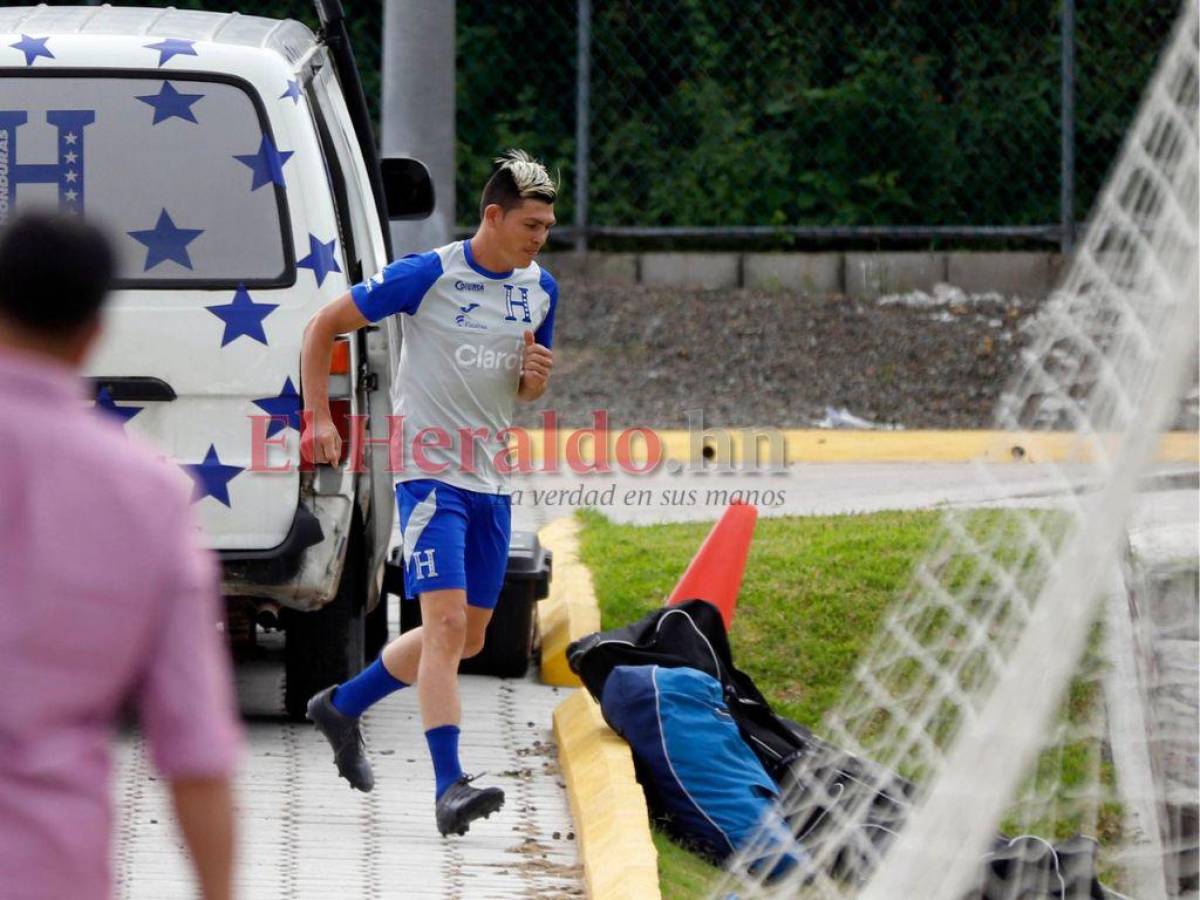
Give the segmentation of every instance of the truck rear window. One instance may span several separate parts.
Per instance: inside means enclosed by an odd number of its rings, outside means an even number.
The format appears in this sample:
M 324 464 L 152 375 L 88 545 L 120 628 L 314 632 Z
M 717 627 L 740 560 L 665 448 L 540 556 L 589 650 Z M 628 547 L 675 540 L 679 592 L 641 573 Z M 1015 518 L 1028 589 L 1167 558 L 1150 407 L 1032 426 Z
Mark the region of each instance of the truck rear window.
M 231 80 L 47 73 L 0 77 L 0 223 L 22 207 L 37 206 L 77 212 L 108 228 L 118 249 L 120 281 L 127 287 L 181 285 L 200 287 L 267 286 L 291 283 L 294 278 L 294 258 L 287 221 L 286 188 L 290 148 L 276 146 L 260 105 L 245 88 Z

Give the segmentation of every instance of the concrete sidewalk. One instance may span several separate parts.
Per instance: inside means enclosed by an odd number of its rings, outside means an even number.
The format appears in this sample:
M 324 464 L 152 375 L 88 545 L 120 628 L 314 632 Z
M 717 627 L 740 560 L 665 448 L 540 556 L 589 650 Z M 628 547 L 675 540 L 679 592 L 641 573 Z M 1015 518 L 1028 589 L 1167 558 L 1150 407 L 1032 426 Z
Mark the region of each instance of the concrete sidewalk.
M 440 898 L 582 896 L 582 872 L 552 733 L 552 711 L 570 691 L 537 684 L 535 665 L 526 681 L 463 675 L 461 681 L 464 718 L 461 759 L 468 772 L 488 771 L 483 783 L 503 787 L 508 802 L 498 814 L 476 823 L 464 838 L 442 838 L 434 828 L 433 775 L 421 729 L 416 692 L 410 689 L 388 698 L 366 715 L 364 733 L 378 782 L 372 794 L 355 793 L 337 775 L 328 746 L 311 725 L 287 722 L 282 713 L 282 640 L 268 634 L 261 657 L 237 666 L 238 690 L 247 730 L 248 749 L 237 785 L 240 837 L 237 896 L 242 900 L 400 898 L 427 896 Z M 197 896 L 163 785 L 156 777 L 139 738 L 130 735 L 121 741 L 117 759 L 116 871 L 120 898 L 154 900 Z

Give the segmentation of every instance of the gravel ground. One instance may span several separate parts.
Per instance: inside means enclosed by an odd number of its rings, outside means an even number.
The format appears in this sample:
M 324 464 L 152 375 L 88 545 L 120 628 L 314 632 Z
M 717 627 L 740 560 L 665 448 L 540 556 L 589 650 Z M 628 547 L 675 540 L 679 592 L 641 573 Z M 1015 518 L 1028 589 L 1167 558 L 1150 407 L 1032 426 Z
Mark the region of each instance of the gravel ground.
M 912 428 L 969 428 L 990 426 L 996 398 L 1015 365 L 1022 338 L 1020 324 L 1037 311 L 1038 303 L 993 294 L 968 296 L 951 289 L 871 301 L 842 296 L 810 297 L 799 294 L 650 288 L 563 280 L 556 320 L 556 366 L 549 393 L 537 405 L 519 405 L 518 424 L 537 426 L 539 409 L 554 407 L 564 426 L 590 425 L 590 410 L 606 407 L 612 426 L 685 427 L 689 410 L 702 410 L 706 426 L 812 427 L 820 424 L 854 426 L 852 416 L 885 426 Z

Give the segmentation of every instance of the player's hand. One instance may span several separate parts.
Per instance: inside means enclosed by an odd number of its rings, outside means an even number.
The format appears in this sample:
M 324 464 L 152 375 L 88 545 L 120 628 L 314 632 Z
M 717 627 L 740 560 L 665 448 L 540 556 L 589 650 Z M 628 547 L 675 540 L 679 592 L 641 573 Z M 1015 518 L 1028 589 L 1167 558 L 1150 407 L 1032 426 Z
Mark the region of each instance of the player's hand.
M 553 364 L 553 354 L 549 348 L 536 343 L 534 333 L 527 329 L 523 335 L 524 342 L 522 356 L 521 381 L 527 388 L 537 391 L 542 390 L 547 383 Z
M 310 460 L 316 464 L 338 465 L 341 455 L 341 437 L 328 412 L 313 412 L 304 416 L 305 430 L 301 437 L 301 456 L 303 460 Z

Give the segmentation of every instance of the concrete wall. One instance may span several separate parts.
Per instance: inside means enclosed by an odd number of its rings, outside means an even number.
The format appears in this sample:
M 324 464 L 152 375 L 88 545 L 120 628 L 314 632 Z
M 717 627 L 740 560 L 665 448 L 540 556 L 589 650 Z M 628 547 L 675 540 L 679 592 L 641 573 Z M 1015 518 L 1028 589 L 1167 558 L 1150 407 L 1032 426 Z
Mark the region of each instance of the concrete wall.
M 624 284 L 654 286 L 684 286 L 708 290 L 725 290 L 742 287 L 758 290 L 818 295 L 843 294 L 870 299 L 887 294 L 932 290 L 935 284 L 948 283 L 971 293 L 995 292 L 1032 298 L 1044 298 L 1056 284 L 1064 264 L 1060 254 L 1032 252 L 953 252 L 736 253 L 718 252 L 589 253 L 581 256 L 568 252 L 548 252 L 539 257 L 546 267 L 558 276 Z
M 744 286 L 752 289 L 769 291 L 798 290 L 808 294 L 825 294 L 842 292 L 844 262 L 841 253 L 749 253 L 744 255 Z
M 946 281 L 946 254 L 913 252 L 897 253 L 866 253 L 854 252 L 845 254 L 844 279 L 844 292 L 855 297 L 872 298 L 884 295 L 917 291 L 930 291 L 934 285 Z

